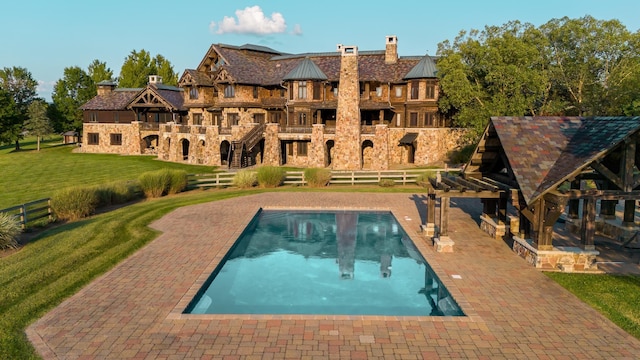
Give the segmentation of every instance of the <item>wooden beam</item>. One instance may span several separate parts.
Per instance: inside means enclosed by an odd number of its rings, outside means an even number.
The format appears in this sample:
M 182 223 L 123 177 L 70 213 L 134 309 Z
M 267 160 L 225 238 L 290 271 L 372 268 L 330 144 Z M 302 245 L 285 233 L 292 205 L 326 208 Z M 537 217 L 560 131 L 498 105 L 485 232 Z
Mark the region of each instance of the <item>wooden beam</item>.
M 441 181 L 452 188 L 454 188 L 460 191 L 460 192 L 464 192 L 468 189 L 466 187 L 461 184 L 460 184 L 448 177 L 444 176 L 445 177 L 442 177 Z
M 624 188 L 623 182 L 621 178 L 610 170 L 608 168 L 598 161 L 591 163 L 591 167 L 595 169 L 596 171 L 602 175 L 608 180 L 610 181 L 620 189 Z
M 627 192 L 620 190 L 570 190 L 559 194 L 566 195 L 570 199 L 577 199 L 596 198 L 602 200 L 640 200 L 640 190 L 631 191 Z

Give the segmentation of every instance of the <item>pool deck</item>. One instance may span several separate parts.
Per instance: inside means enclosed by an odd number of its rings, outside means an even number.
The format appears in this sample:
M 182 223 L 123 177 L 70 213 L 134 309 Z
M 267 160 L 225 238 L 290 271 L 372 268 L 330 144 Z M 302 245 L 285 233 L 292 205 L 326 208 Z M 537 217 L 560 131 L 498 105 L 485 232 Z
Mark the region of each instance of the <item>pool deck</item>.
M 25 331 L 38 352 L 44 359 L 325 359 L 395 358 L 400 359 L 474 358 L 499 359 L 640 359 L 640 341 L 629 335 L 520 258 L 501 240 L 493 239 L 480 231 L 474 212 L 482 208 L 479 200 L 452 199 L 450 215 L 450 238 L 455 242 L 454 253 L 438 253 L 419 231 L 425 209 L 421 195 L 406 194 L 277 192 L 260 194 L 180 208 L 153 223 L 152 227 L 162 232 L 156 239 L 35 322 Z M 260 207 L 275 208 L 381 209 L 391 210 L 467 315 L 463 317 L 317 316 L 297 315 L 182 315 L 182 310 Z

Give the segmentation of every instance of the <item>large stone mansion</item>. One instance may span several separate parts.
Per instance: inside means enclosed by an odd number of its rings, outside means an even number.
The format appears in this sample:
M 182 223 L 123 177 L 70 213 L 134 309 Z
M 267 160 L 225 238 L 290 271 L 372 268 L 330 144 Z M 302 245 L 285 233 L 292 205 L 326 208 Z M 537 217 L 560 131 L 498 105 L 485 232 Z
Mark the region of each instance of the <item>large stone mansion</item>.
M 115 83 L 105 81 L 98 84 L 98 95 L 81 107 L 84 115 L 82 151 L 91 153 L 154 154 L 164 160 L 240 168 L 257 164 L 314 167 L 330 167 L 335 170 L 388 169 L 393 166 L 426 165 L 444 160 L 448 152 L 459 145 L 462 130 L 450 128 L 448 120 L 438 112 L 437 103 L 439 89 L 434 58 L 427 56 L 398 57 L 396 36 L 386 36 L 385 51 L 359 51 L 356 46 L 337 45 L 337 52 L 296 54 L 285 54 L 263 46 L 250 45 L 236 46 L 215 44 L 210 47 L 196 69 L 186 69 L 179 81 L 179 87 L 164 85 L 160 76 L 150 76 L 148 85 L 144 88 L 117 88 Z

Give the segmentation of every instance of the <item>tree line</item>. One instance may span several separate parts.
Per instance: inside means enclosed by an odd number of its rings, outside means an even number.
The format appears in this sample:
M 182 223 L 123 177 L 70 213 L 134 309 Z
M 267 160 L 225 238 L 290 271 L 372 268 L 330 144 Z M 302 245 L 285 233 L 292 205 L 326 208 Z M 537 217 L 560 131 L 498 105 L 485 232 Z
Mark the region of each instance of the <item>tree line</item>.
M 640 32 L 631 33 L 617 20 L 598 20 L 590 16 L 575 19 L 565 18 L 551 20 L 538 27 L 514 20 L 501 26 L 487 26 L 482 30 L 462 31 L 453 42 L 445 41 L 438 45 L 438 74 L 441 92 L 439 103 L 440 110 L 452 118 L 454 125 L 474 129 L 472 137 L 476 138 L 483 130 L 491 116 L 635 116 L 640 114 Z
M 159 54 L 154 57 L 143 49 L 139 51 L 133 50 L 125 59 L 117 79 L 113 77 L 113 72 L 105 63 L 97 59 L 92 61 L 86 70 L 78 66 L 66 67 L 63 72 L 63 77 L 56 82 L 52 94 L 52 104 L 37 96 L 37 82 L 26 68 L 16 66 L 0 69 L 0 144 L 15 142 L 16 150 L 20 149 L 19 142 L 26 133 L 37 137 L 39 143 L 41 137 L 53 133 L 61 133 L 67 131 L 82 131 L 82 112 L 79 107 L 97 94 L 97 84 L 102 81 L 116 81 L 120 87 L 137 88 L 146 86 L 149 75 L 161 75 L 165 84 L 177 86 L 178 76 L 169 60 Z

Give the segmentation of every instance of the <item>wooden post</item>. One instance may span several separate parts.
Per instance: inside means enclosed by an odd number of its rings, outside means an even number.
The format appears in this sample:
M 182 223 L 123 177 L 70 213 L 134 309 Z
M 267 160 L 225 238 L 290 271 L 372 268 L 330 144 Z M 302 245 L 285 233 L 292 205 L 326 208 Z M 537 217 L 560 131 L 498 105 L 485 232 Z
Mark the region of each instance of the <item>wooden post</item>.
M 625 200 L 624 203 L 624 210 L 623 225 L 626 226 L 631 226 L 635 225 L 635 215 L 636 201 L 634 200 Z
M 569 208 L 568 213 L 568 217 L 571 219 L 578 219 L 579 217 L 579 208 L 580 200 L 578 199 L 571 199 L 568 204 Z M 580 189 L 580 181 L 575 180 L 571 182 L 571 189 Z
M 508 201 L 506 193 L 502 193 L 499 200 L 498 205 L 498 223 L 506 223 L 507 219 L 507 207 Z
M 428 194 L 427 197 L 427 224 L 434 224 L 435 226 L 435 203 L 436 201 L 435 194 Z
M 595 198 L 584 198 L 584 199 L 581 228 L 581 241 L 583 245 L 584 250 L 595 250 L 595 244 L 594 240 L 595 234 L 595 226 L 596 208 L 595 206 L 596 202 Z
M 52 222 L 53 220 L 53 213 L 51 205 L 51 202 L 50 197 L 47 201 L 48 209 L 47 208 L 48 214 L 48 218 L 49 222 Z
M 439 232 L 441 238 L 448 236 L 448 223 L 449 217 L 450 197 L 441 197 L 440 202 L 440 227 Z
M 27 217 L 27 210 L 25 204 L 22 204 L 20 208 L 20 217 L 22 231 L 26 229 Z

